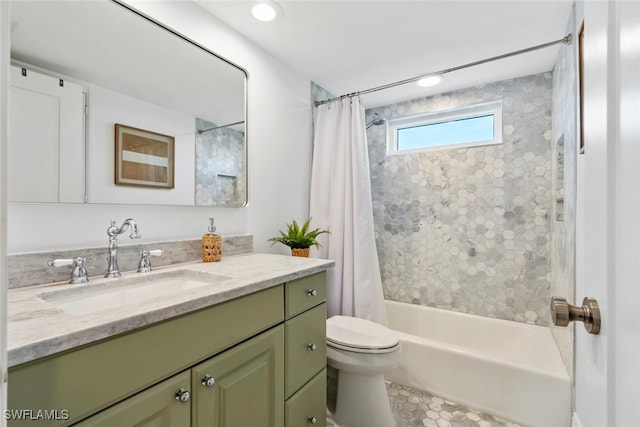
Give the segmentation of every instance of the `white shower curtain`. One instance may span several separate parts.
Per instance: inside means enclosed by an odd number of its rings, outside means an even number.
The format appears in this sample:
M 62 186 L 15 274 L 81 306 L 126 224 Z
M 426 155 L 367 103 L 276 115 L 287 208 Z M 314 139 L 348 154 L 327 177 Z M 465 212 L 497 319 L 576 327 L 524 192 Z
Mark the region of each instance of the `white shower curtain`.
M 386 314 L 375 240 L 368 154 L 363 106 L 358 98 L 345 99 L 320 106 L 316 109 L 310 202 L 310 214 L 313 219 L 311 226 L 329 230 L 331 234 L 322 235 L 323 246 L 318 253 L 319 257 L 335 260 L 335 267 L 327 271 L 327 316 L 340 314 L 368 319 L 386 325 Z

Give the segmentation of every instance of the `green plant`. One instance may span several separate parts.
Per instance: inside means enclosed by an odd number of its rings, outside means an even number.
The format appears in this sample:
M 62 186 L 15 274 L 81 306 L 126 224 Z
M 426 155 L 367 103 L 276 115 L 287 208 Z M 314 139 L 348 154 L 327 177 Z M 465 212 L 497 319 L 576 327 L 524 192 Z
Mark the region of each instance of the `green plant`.
M 286 224 L 286 232 L 279 230 L 280 235 L 267 240 L 274 243 L 281 243 L 291 248 L 308 248 L 313 245 L 319 248 L 321 247 L 320 243 L 315 239 L 321 234 L 331 232 L 317 228 L 309 230 L 310 224 L 312 218 L 308 218 L 303 224 L 301 228 L 294 219 L 290 224 Z

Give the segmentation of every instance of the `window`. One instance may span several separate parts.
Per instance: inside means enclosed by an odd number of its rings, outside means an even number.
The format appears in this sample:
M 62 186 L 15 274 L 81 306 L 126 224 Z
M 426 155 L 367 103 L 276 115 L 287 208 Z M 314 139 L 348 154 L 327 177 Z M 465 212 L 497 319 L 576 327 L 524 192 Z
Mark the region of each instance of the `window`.
M 389 119 L 387 137 L 387 154 L 400 154 L 433 150 L 497 144 L 502 143 L 502 101 L 496 101 L 418 115 Z

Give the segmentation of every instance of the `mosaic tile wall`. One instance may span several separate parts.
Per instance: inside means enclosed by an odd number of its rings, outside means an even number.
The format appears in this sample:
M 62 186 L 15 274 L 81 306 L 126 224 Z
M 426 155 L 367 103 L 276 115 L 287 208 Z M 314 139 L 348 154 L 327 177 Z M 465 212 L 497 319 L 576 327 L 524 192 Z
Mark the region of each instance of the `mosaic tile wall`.
M 367 122 L 376 113 L 387 118 L 409 115 L 501 99 L 503 103 L 503 144 L 499 145 L 386 157 L 385 152 L 385 126 L 372 126 L 368 132 L 375 226 L 385 297 L 389 299 L 545 326 L 549 322 L 551 203 L 551 98 L 552 76 L 550 72 L 470 88 L 458 91 L 366 110 Z
M 552 168 L 552 192 L 557 200 L 551 200 L 555 210 L 552 222 L 551 255 L 551 295 L 564 297 L 570 302 L 575 302 L 575 250 L 576 230 L 577 146 L 577 89 L 576 42 L 569 45 L 561 45 L 553 72 L 552 122 L 553 126 L 552 141 L 554 145 Z M 575 325 L 565 328 L 552 326 L 551 331 L 569 374 L 573 376 L 573 333 Z M 572 12 L 566 33 L 574 33 L 575 18 Z M 563 144 L 557 144 L 561 139 Z
M 245 154 L 244 134 L 231 128 L 220 128 L 200 134 L 196 133 L 195 156 L 195 204 L 199 206 L 221 206 L 236 207 L 243 206 L 246 202 L 246 176 L 245 167 L 246 163 Z M 197 118 L 196 123 L 196 129 L 207 129 L 217 126 L 213 123 Z

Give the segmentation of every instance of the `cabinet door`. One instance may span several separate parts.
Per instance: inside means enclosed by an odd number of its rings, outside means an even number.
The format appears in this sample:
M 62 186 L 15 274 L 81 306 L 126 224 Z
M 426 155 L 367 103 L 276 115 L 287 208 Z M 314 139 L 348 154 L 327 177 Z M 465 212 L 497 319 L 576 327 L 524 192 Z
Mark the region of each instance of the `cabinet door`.
M 326 427 L 326 369 L 325 368 L 291 397 L 286 401 L 286 427 L 307 427 L 314 424 L 317 427 Z
M 281 325 L 198 365 L 192 369 L 192 387 L 194 394 L 192 405 L 192 426 L 197 427 L 282 427 L 284 422 L 284 331 Z
M 157 427 L 190 426 L 190 402 L 187 395 L 182 394 L 182 401 L 177 394 L 179 390 L 189 391 L 190 383 L 190 375 L 187 371 L 168 379 L 87 419 L 74 426 L 81 427 Z

